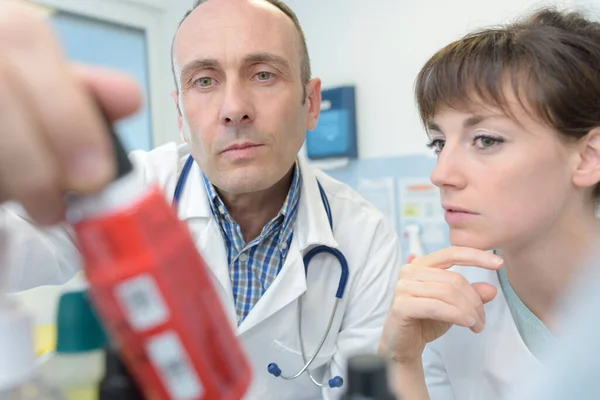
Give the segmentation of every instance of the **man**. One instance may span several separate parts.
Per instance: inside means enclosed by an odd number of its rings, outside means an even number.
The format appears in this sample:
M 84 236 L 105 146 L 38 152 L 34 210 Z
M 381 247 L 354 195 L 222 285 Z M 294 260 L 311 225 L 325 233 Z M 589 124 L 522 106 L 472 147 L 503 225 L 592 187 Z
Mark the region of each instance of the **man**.
M 169 201 L 177 199 L 179 217 L 187 222 L 197 246 L 212 271 L 218 293 L 252 365 L 254 378 L 247 398 L 264 399 L 339 398 L 344 388 L 327 388 L 327 380 L 337 375 L 344 377 L 345 361 L 351 353 L 375 353 L 399 263 L 397 236 L 381 214 L 349 188 L 308 165 L 297 157 L 307 129 L 315 128 L 320 110 L 320 79 L 311 78 L 304 36 L 294 13 L 278 0 L 210 0 L 197 3 L 181 24 L 173 42 L 173 66 L 177 87 L 174 94 L 184 146 L 166 145 L 149 152 L 133 152 L 131 156 L 141 180 L 161 185 Z M 62 197 L 67 190 L 86 192 L 101 189 L 114 173 L 108 144 L 93 96 L 112 121 L 133 111 L 138 103 L 136 91 L 128 81 L 109 72 L 81 68 L 74 70 L 61 58 L 58 46 L 45 25 L 12 8 L 0 9 L 0 53 L 9 55 L 0 62 L 0 200 L 20 202 L 29 214 L 21 215 L 4 206 L 0 227 L 10 282 L 14 289 L 64 282 L 80 268 L 80 258 L 65 228 L 35 226 L 29 219 L 45 226 L 60 222 L 65 212 Z M 324 390 L 316 386 L 306 374 L 289 381 L 269 375 L 267 365 L 276 362 L 284 375 L 294 374 L 304 366 L 302 343 L 308 360 L 324 336 L 332 314 L 341 270 L 338 260 L 330 254 L 316 255 L 306 273 L 302 256 L 320 244 L 339 249 L 348 260 L 349 276 L 345 292 L 337 307 L 328 336 L 309 370 L 316 381 L 325 383 Z M 188 173 L 182 174 L 190 153 L 193 159 Z M 330 205 L 333 229 L 329 225 L 325 204 Z M 181 196 L 174 194 L 177 181 L 182 181 Z M 299 315 L 303 332 L 299 336 Z

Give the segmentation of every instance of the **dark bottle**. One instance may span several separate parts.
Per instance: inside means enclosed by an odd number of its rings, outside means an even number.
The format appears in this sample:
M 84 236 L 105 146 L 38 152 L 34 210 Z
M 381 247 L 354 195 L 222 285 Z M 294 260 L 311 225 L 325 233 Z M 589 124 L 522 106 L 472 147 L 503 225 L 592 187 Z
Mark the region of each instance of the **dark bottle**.
M 387 360 L 383 357 L 376 355 L 360 355 L 351 358 L 348 363 L 347 384 L 347 390 L 342 399 L 345 400 L 395 400 L 395 397 L 389 389 L 387 375 Z
M 144 400 L 144 396 L 138 388 L 136 383 L 123 363 L 117 351 L 110 347 L 106 351 L 105 375 L 100 384 L 99 389 L 99 400 Z

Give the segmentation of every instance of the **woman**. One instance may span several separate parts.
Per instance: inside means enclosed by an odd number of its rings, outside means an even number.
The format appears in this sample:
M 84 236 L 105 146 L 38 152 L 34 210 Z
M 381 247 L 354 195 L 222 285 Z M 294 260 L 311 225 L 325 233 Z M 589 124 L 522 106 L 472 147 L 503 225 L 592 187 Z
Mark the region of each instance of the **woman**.
M 536 369 L 560 329 L 553 314 L 555 304 L 600 236 L 600 224 L 595 216 L 600 187 L 600 25 L 577 14 L 544 9 L 517 23 L 468 35 L 440 50 L 427 62 L 417 78 L 416 93 L 419 111 L 439 161 L 430 178 L 440 189 L 452 247 L 418 258 L 403 268 L 396 287 L 394 303 L 388 315 L 379 349 L 392 359 L 394 386 L 402 400 L 425 399 L 499 399 Z

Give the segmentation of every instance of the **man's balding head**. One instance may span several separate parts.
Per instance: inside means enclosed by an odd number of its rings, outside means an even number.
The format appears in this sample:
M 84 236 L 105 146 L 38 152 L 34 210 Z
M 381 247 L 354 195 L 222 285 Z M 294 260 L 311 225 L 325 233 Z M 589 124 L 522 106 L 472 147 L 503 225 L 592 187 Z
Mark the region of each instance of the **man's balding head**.
M 306 130 L 314 129 L 319 115 L 321 99 L 319 78 L 311 78 L 304 39 L 295 16 L 284 4 L 274 0 L 205 0 L 198 3 L 182 22 L 174 39 L 172 52 L 177 88 L 172 94 L 179 112 L 178 120 L 182 136 L 189 144 L 194 158 L 213 185 L 221 190 L 235 195 L 268 189 L 287 176 L 304 141 Z
M 278 0 L 248 0 L 250 1 L 267 3 L 271 6 L 274 7 L 284 14 L 294 25 L 299 38 L 301 62 L 301 79 L 303 84 L 307 83 L 311 77 L 311 72 L 310 59 L 304 33 L 299 21 L 293 10 L 282 1 Z M 179 29 L 186 20 L 190 14 L 203 4 L 208 2 L 210 0 L 196 0 L 193 4 L 192 8 L 185 13 L 179 24 L 172 41 L 171 52 L 171 64 L 174 83 L 176 90 L 179 90 L 179 78 L 175 67 L 174 52 L 175 43 Z

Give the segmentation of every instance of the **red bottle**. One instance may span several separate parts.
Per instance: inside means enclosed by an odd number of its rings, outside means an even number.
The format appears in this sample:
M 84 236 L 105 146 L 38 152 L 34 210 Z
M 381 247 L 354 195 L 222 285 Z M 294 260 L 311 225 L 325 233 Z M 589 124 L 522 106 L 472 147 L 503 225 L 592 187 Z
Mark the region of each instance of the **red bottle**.
M 250 367 L 217 295 L 207 268 L 196 247 L 186 225 L 180 221 L 157 187 L 148 188 L 140 185 L 133 175 L 128 158 L 115 136 L 115 144 L 119 166 L 119 178 L 99 194 L 76 199 L 70 206 L 68 215 L 73 224 L 77 242 L 83 257 L 91 299 L 109 335 L 147 399 L 187 399 L 236 400 L 242 398 L 248 387 L 251 377 Z

